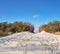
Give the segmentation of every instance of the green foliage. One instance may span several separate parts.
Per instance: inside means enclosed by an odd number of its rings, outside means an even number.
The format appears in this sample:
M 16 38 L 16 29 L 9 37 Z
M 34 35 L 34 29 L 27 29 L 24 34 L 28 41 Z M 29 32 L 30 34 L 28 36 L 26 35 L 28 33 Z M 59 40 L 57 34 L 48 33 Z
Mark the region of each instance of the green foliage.
M 34 32 L 34 27 L 31 23 L 25 22 L 16 22 L 12 23 L 2 22 L 4 23 L 0 23 L 0 36 L 3 36 L 15 33 L 27 31 Z
M 54 33 L 55 32 L 60 32 L 60 21 L 52 21 L 54 22 L 50 22 L 46 25 L 44 25 L 39 28 L 39 32 L 43 30 L 44 30 L 48 32 Z

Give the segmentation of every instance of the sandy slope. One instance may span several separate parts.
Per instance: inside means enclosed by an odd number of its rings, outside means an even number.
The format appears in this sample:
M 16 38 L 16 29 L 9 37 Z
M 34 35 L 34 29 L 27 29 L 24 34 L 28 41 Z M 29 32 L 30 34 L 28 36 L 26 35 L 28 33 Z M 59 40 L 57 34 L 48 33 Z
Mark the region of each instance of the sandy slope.
M 44 31 L 40 32 L 42 33 L 35 33 L 37 34 L 27 32 L 23 32 L 11 35 L 6 37 L 0 38 L 0 54 L 60 54 L 60 35 L 56 35 L 48 33 Z

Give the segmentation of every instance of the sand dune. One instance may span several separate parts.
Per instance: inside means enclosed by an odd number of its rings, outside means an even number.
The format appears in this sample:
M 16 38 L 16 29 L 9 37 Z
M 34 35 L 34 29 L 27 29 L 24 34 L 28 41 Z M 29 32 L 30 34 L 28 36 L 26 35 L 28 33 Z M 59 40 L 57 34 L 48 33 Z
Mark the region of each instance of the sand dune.
M 48 33 L 44 31 L 41 31 L 43 32 L 37 33 L 23 32 L 11 35 L 1 38 L 0 39 L 0 54 L 60 54 L 60 35 L 56 35 Z

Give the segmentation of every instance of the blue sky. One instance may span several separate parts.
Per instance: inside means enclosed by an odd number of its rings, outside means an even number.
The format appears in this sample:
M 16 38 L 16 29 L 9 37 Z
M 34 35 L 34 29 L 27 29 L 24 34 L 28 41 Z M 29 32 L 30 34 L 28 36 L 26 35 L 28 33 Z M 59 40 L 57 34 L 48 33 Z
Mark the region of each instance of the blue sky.
M 37 30 L 37 29 L 40 25 L 45 24 L 51 21 L 56 20 L 60 20 L 60 0 L 0 0 L 0 22 L 6 22 L 4 21 L 10 22 L 21 21 L 26 22 L 30 22 L 35 26 L 35 30 Z

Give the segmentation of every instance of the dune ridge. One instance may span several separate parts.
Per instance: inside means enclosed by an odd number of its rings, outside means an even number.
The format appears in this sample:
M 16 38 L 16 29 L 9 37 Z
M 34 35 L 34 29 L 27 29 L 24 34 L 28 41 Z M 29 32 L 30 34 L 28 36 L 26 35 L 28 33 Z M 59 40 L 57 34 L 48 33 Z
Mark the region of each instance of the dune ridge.
M 43 32 L 37 33 L 24 32 L 18 33 L 4 37 L 0 38 L 0 53 L 3 54 L 20 54 L 18 53 L 23 54 L 60 54 L 60 35 L 57 35 L 45 32 L 46 31 L 41 31 Z M 8 52 L 7 53 L 7 51 L 8 51 Z

